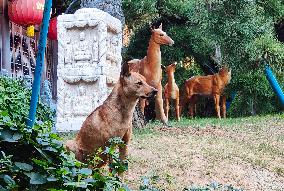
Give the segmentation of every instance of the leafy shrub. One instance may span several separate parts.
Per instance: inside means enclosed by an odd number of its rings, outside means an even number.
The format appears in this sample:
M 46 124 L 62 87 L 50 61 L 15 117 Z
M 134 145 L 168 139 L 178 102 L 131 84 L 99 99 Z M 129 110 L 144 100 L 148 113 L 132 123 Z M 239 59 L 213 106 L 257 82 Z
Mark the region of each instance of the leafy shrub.
M 157 26 L 162 22 L 164 31 L 175 41 L 175 45 L 171 47 L 167 46 L 162 46 L 161 50 L 162 54 L 162 64 L 167 65 L 174 61 L 181 61 L 191 54 L 207 75 L 209 72 L 207 65 L 215 70 L 216 63 L 214 63 L 211 56 L 215 54 L 215 50 L 219 45 L 223 63 L 228 64 L 232 69 L 232 79 L 231 86 L 229 93 L 236 91 L 241 94 L 240 101 L 235 108 L 235 113 L 241 116 L 247 115 L 251 113 L 243 110 L 242 107 L 250 107 L 245 103 L 247 99 L 252 97 L 256 114 L 270 113 L 276 111 L 280 111 L 278 105 L 275 106 L 275 97 L 265 77 L 262 66 L 258 63 L 263 54 L 267 53 L 267 59 L 271 65 L 275 73 L 278 71 L 283 74 L 284 48 L 283 43 L 276 38 L 275 32 L 275 24 L 280 21 L 284 14 L 284 2 L 279 0 L 257 1 L 247 1 L 237 0 L 233 1 L 225 0 L 221 1 L 191 0 L 180 1 L 174 0 L 147 0 L 147 5 L 156 5 L 149 9 L 140 10 L 145 6 L 138 0 L 127 0 L 124 7 L 126 19 L 126 23 L 136 31 L 132 38 L 126 54 L 130 57 L 139 58 L 143 58 L 146 54 L 149 39 L 150 35 L 149 25 L 144 23 L 151 21 Z M 182 70 L 177 70 L 176 75 L 180 77 L 177 81 L 190 77 L 186 71 Z M 264 108 L 259 107 L 265 102 L 268 102 Z M 137 13 L 132 13 L 132 10 L 137 10 Z M 284 83 L 283 76 L 280 82 Z M 139 18 L 134 16 L 139 14 Z
M 31 94 L 31 91 L 28 90 L 22 86 L 21 85 L 21 81 L 15 80 L 13 80 L 9 78 L 4 77 L 0 78 L 0 111 L 4 114 L 2 114 L 0 119 L 6 121 L 10 121 L 17 122 L 17 126 L 18 124 L 21 127 L 25 126 L 25 122 L 27 119 L 29 111 L 29 106 Z M 50 122 L 54 115 L 54 113 L 43 104 L 40 101 L 37 108 L 36 120 L 37 122 L 48 121 Z
M 267 79 L 263 70 L 258 69 L 251 72 L 247 75 L 240 75 L 236 78 L 232 78 L 232 84 L 229 85 L 229 89 L 232 91 L 233 90 L 237 91 L 237 95 L 233 101 L 230 109 L 228 113 L 230 116 L 235 117 L 246 116 L 258 114 L 265 114 L 277 112 L 281 110 L 281 106 L 278 99 L 275 94 Z M 283 75 L 274 72 L 279 82 L 280 86 L 284 83 Z
M 86 164 L 76 161 L 74 155 L 66 152 L 58 135 L 51 132 L 52 121 L 50 120 L 53 114 L 47 107 L 40 103 L 38 105 L 37 117 L 35 125 L 32 129 L 28 128 L 25 123 L 29 108 L 29 101 L 31 93 L 26 89 L 21 86 L 20 81 L 14 80 L 7 78 L 0 78 L 0 170 L 0 190 L 48 190 L 52 191 L 73 190 L 114 190 L 118 189 L 123 190 L 127 189 L 122 183 L 117 175 L 118 172 L 122 172 L 126 170 L 127 166 L 119 160 L 116 152 L 116 146 L 122 144 L 119 140 L 114 139 L 106 149 L 102 150 L 102 152 L 112 158 L 114 162 L 109 167 L 114 170 L 111 173 L 102 169 L 88 169 Z

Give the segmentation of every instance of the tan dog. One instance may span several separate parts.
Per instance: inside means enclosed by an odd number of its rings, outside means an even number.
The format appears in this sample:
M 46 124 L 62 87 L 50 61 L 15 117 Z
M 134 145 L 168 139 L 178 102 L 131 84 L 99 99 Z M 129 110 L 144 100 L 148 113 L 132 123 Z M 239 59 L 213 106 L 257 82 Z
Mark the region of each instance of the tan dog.
M 150 39 L 148 48 L 147 52 L 147 56 L 146 56 L 141 60 L 140 61 L 136 59 L 132 62 L 137 63 L 137 64 L 133 66 L 133 71 L 137 71 L 145 77 L 148 84 L 154 87 L 158 90 L 157 96 L 155 98 L 155 106 L 156 118 L 160 120 L 166 125 L 168 121 L 166 116 L 165 115 L 163 107 L 162 90 L 162 86 L 161 81 L 162 77 L 161 62 L 161 55 L 160 46 L 163 45 L 173 45 L 174 41 L 162 30 L 162 23 L 158 29 L 153 29 L 151 30 L 152 34 Z M 144 115 L 145 102 L 145 99 L 140 99 L 140 103 L 141 109 Z
M 115 137 L 120 137 L 126 144 L 126 146 L 120 148 L 120 157 L 123 161 L 127 153 L 127 146 L 130 140 L 132 131 L 132 119 L 135 106 L 137 103 L 139 98 L 145 98 L 153 96 L 157 93 L 156 89 L 148 85 L 144 77 L 138 73 L 130 72 L 128 64 L 123 64 L 121 75 L 119 80 L 106 100 L 86 118 L 79 132 L 74 140 L 70 140 L 66 142 L 66 148 L 75 153 L 76 159 L 85 163 L 89 157 L 94 154 L 96 150 L 100 147 L 106 146 L 109 139 Z M 104 161 L 97 166 L 99 167 L 103 166 L 108 160 L 102 157 Z
M 175 101 L 175 106 L 176 118 L 179 122 L 180 118 L 179 109 L 179 89 L 176 83 L 175 82 L 174 74 L 177 63 L 177 62 L 174 63 L 166 67 L 167 77 L 168 75 L 168 81 L 166 85 L 164 87 L 164 91 L 166 110 L 166 116 L 168 119 L 169 107 L 170 103 L 170 99 L 176 100 Z
M 183 95 L 181 105 L 180 103 L 181 108 L 185 105 L 192 100 L 193 103 L 190 103 L 190 113 L 193 114 L 193 109 L 196 102 L 196 98 L 191 97 L 194 95 L 200 95 L 213 96 L 215 105 L 215 109 L 217 113 L 218 118 L 221 118 L 220 111 L 220 96 L 221 96 L 226 85 L 230 83 L 231 77 L 231 69 L 230 71 L 227 67 L 223 67 L 217 74 L 204 76 L 199 76 L 193 77 L 185 81 L 185 83 Z M 224 100 L 222 100 L 223 117 L 225 118 L 226 116 L 226 105 Z

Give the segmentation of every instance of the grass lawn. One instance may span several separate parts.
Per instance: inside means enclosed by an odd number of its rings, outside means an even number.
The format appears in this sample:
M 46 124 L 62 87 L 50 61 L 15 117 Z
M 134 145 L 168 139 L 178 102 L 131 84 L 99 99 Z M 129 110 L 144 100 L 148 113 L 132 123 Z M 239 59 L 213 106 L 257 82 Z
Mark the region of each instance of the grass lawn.
M 159 123 L 154 123 L 148 124 L 146 128 L 141 130 L 135 129 L 129 150 L 129 170 L 126 176 L 126 181 L 134 191 L 141 184 L 141 176 L 153 177 L 155 185 L 166 190 L 182 190 L 183 188 L 195 185 L 204 185 L 209 184 L 215 181 L 222 184 L 228 185 L 232 184 L 236 188 L 243 188 L 244 190 L 259 191 L 284 190 L 284 114 L 280 115 L 226 119 L 219 120 L 214 118 L 200 119 L 183 119 L 179 122 L 171 121 L 172 127 L 164 127 Z
M 140 130 L 135 130 L 129 151 L 130 164 L 127 179 L 132 188 L 136 190 L 142 176 L 154 177 L 159 176 L 158 180 L 156 184 L 168 190 L 181 190 L 185 187 L 193 185 L 205 185 L 215 181 L 226 185 L 231 184 L 235 187 L 253 191 L 257 191 L 284 190 L 284 115 L 276 115 L 272 116 L 240 118 L 221 120 L 212 118 L 204 119 L 184 119 L 180 122 L 171 122 L 173 127 L 169 128 L 163 127 L 158 123 L 149 124 L 146 129 Z

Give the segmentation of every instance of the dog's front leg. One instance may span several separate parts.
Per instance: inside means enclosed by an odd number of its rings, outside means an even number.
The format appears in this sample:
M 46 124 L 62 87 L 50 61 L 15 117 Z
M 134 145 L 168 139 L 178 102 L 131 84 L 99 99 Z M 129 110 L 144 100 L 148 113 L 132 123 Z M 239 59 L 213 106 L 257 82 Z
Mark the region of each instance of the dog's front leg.
M 179 101 L 179 96 L 178 96 L 175 101 L 175 108 L 177 121 L 181 120 L 180 119 L 180 114 Z
M 167 97 L 165 100 L 165 108 L 166 112 L 165 110 L 166 113 L 165 114 L 167 119 L 168 119 L 169 107 L 169 100 Z
M 221 95 L 221 99 L 222 113 L 222 117 L 225 118 L 226 118 L 226 97 L 224 94 L 222 97 Z
M 120 155 L 120 159 L 122 163 L 126 158 L 126 157 L 128 154 L 128 145 L 130 141 L 132 132 L 132 128 L 129 128 L 129 129 L 126 133 L 122 139 L 124 141 L 125 145 L 119 146 Z M 124 175 L 123 173 L 119 173 L 120 178 L 121 176 L 122 181 L 124 181 Z
M 140 109 L 143 115 L 145 115 L 144 111 L 146 103 L 146 99 L 141 98 L 139 99 Z
M 156 118 L 160 120 L 163 124 L 168 125 L 168 121 L 165 115 L 163 107 L 162 90 L 162 86 L 160 83 L 157 88 L 158 92 L 155 98 L 155 106 Z
M 219 94 L 215 94 L 214 97 L 215 108 L 217 113 L 218 118 L 221 119 L 220 110 L 220 95 Z

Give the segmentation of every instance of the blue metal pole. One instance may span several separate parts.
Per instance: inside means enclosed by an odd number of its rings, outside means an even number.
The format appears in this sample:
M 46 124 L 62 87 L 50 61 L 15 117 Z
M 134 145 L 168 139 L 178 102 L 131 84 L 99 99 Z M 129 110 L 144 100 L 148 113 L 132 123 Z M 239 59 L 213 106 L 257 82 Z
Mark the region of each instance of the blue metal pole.
M 230 99 L 231 97 L 230 101 L 226 101 L 226 110 L 228 111 L 230 108 L 231 104 L 233 101 L 237 93 L 238 92 L 234 91 L 230 94 Z
M 281 104 L 284 106 L 284 95 L 282 90 L 280 86 L 271 69 L 269 65 L 267 64 L 266 63 L 265 70 L 266 77 L 274 91 L 279 99 Z
M 40 37 L 38 47 L 38 51 L 36 59 L 35 77 L 34 78 L 32 89 L 32 93 L 30 105 L 29 117 L 27 121 L 27 125 L 31 128 L 33 127 L 35 120 L 36 111 L 38 99 L 39 92 L 40 88 L 41 78 L 42 69 L 44 64 L 44 57 L 47 39 L 48 28 L 52 4 L 52 0 L 45 0 L 43 18 L 40 30 Z

